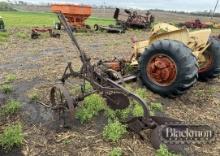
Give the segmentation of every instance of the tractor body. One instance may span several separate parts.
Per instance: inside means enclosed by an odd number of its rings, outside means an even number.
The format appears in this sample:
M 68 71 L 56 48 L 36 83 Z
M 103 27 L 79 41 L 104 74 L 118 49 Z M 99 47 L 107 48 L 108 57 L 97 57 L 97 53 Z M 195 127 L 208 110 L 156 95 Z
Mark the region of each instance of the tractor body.
M 191 32 L 184 28 L 180 29 L 174 26 L 165 23 L 161 23 L 154 26 L 151 31 L 151 35 L 148 40 L 139 41 L 133 40 L 133 52 L 129 60 L 114 60 L 111 62 L 106 62 L 106 66 L 115 72 L 108 75 L 119 81 L 122 79 L 117 74 L 118 70 L 121 73 L 126 81 L 130 78 L 138 77 L 139 76 L 143 84 L 152 91 L 166 97 L 173 97 L 184 94 L 198 79 L 207 81 L 220 75 L 220 44 L 218 40 L 210 37 L 211 29 L 205 29 Z M 131 69 L 132 73 L 127 72 L 127 68 Z M 117 69 L 113 68 L 118 63 Z M 129 78 L 126 78 L 128 74 Z
M 186 28 L 180 29 L 172 25 L 170 25 L 165 23 L 161 23 L 154 26 L 151 32 L 151 35 L 149 39 L 143 41 L 139 41 L 135 42 L 133 47 L 134 49 L 131 60 L 131 64 L 133 65 L 137 65 L 138 63 L 138 56 L 140 56 L 145 50 L 147 48 L 153 43 L 159 40 L 163 40 L 165 39 L 169 40 L 173 40 L 181 42 L 191 49 L 192 50 L 192 54 L 196 57 L 199 63 L 202 62 L 206 61 L 203 54 L 205 52 L 209 45 L 208 41 L 211 34 L 211 29 L 206 29 L 189 32 Z

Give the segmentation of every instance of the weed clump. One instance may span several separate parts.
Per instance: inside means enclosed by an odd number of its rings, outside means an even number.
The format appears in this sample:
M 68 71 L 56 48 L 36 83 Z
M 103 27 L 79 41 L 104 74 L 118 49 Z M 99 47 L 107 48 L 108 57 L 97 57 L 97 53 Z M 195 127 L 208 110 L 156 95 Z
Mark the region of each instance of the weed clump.
M 10 94 L 13 90 L 13 88 L 11 84 L 4 84 L 0 86 L 0 90 L 4 93 L 6 94 Z
M 151 111 L 156 112 L 162 112 L 163 110 L 162 104 L 160 103 L 151 103 L 151 108 L 150 106 Z
M 9 37 L 9 34 L 6 32 L 0 32 L 0 44 L 4 42 L 8 42 L 7 41 Z
M 103 134 L 104 139 L 108 140 L 109 141 L 117 142 L 127 131 L 126 126 L 121 123 L 117 120 L 113 121 L 109 121 L 109 123 L 104 127 Z
M 16 75 L 12 74 L 8 74 L 5 78 L 5 80 L 4 85 L 3 83 L 0 87 L 0 91 L 1 91 L 6 94 L 10 94 L 13 90 L 13 86 L 10 84 L 16 80 Z
M 168 149 L 166 145 L 162 144 L 160 146 L 160 150 L 159 148 L 156 152 L 156 156 L 180 156 L 175 154 L 174 154 L 168 151 Z
M 107 155 L 110 156 L 122 156 L 123 154 L 122 149 L 120 148 L 113 148 L 112 151 Z
M 17 79 L 16 76 L 17 75 L 12 74 L 8 74 L 5 78 L 5 82 L 7 83 L 11 83 L 15 81 Z
M 19 101 L 13 100 L 12 99 L 8 101 L 7 102 L 2 108 L 1 107 L 0 114 L 5 116 L 9 115 L 13 115 L 14 114 L 21 109 L 21 103 Z
M 22 32 L 18 32 L 17 34 L 16 32 L 16 35 L 18 38 L 25 39 L 29 37 L 26 33 Z
M 40 98 L 39 94 L 35 91 L 34 91 L 30 93 L 29 96 L 30 100 L 33 102 L 35 102 L 39 100 Z
M 161 104 L 162 103 L 151 103 L 149 109 L 150 109 L 149 112 L 150 110 L 150 115 L 153 115 L 157 112 L 163 112 L 163 108 Z M 141 105 L 137 103 L 134 103 L 134 108 L 132 114 L 133 112 L 133 116 L 138 117 L 140 117 L 144 115 L 144 113 L 143 109 Z
M 18 124 L 12 125 L 5 128 L 2 134 L 0 134 L 0 145 L 5 151 L 9 151 L 14 147 L 16 146 L 17 147 L 21 146 L 24 140 L 24 137 L 21 124 L 19 122 Z
M 109 119 L 114 120 L 119 119 L 124 120 L 128 117 L 131 112 L 131 109 L 129 107 L 125 109 L 119 110 L 113 110 L 108 107 L 106 107 L 105 110 L 105 114 L 108 118 Z
M 98 114 L 101 110 L 104 110 L 106 104 L 104 98 L 97 94 L 93 94 L 93 95 L 86 97 L 84 101 L 82 106 L 80 107 L 79 108 L 76 113 L 76 118 L 80 120 L 81 123 L 87 122 L 88 121 Z
M 84 92 L 88 92 L 92 90 L 93 89 L 91 84 L 90 83 L 86 81 L 85 83 L 86 84 L 81 86 L 77 85 L 79 86 L 75 86 L 71 88 L 70 89 L 70 94 L 73 95 L 77 95 L 83 91 Z
M 136 94 L 142 98 L 144 99 L 148 99 L 146 98 L 148 97 L 146 89 L 142 88 L 139 88 L 135 90 L 135 94 Z
M 140 117 L 144 115 L 144 111 L 141 105 L 136 103 L 134 105 L 133 113 L 132 111 L 133 116 L 138 117 Z

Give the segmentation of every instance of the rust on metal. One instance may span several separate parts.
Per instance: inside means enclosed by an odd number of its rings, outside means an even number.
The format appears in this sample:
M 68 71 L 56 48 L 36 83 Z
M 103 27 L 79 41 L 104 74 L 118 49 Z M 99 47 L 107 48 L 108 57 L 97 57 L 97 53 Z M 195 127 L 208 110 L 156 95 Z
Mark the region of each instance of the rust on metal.
M 50 36 L 51 37 L 56 38 L 60 38 L 60 34 L 58 33 L 52 32 L 54 31 L 50 28 L 34 28 L 33 30 L 32 28 L 31 38 L 33 39 L 37 39 L 40 35 L 40 33 L 43 33 L 48 32 Z
M 116 71 L 120 71 L 121 69 L 121 63 L 118 61 L 113 61 L 115 60 L 111 61 L 107 61 L 102 63 L 109 69 L 115 70 Z
M 177 73 L 177 68 L 175 62 L 168 56 L 163 54 L 160 54 L 152 56 L 149 62 L 146 67 L 147 73 L 148 78 L 156 84 L 162 86 L 167 86 L 171 84 L 175 81 Z
M 125 15 L 120 14 L 120 9 L 118 8 L 116 8 L 113 18 L 116 19 L 117 24 L 120 25 L 125 28 L 136 28 L 143 29 L 150 28 L 151 24 L 154 22 L 155 18 L 148 10 L 145 14 L 146 15 L 141 15 L 136 12 L 138 11 L 131 11 L 127 9 L 126 9 L 123 11 L 127 14 Z M 120 19 L 120 16 L 118 15 L 126 16 L 127 18 L 126 20 Z
M 92 11 L 92 7 L 87 5 L 83 5 L 63 4 L 52 4 L 51 7 L 52 12 L 59 13 L 63 13 L 63 14 L 67 20 L 68 23 L 73 27 L 77 29 L 85 28 L 86 27 L 85 20 L 90 16 Z
M 201 64 L 200 63 L 199 73 L 205 72 L 211 68 L 213 63 L 213 59 L 211 55 L 207 53 L 204 54 L 205 60 L 205 62 Z
M 183 23 L 181 23 L 177 24 L 181 27 L 184 27 L 194 29 L 199 29 L 208 28 L 212 26 L 205 23 L 202 23 L 200 19 L 196 19 L 193 21 L 187 21 Z
M 105 96 L 107 100 L 106 101 L 109 107 L 114 110 L 120 109 L 124 109 L 128 107 L 130 104 L 129 100 L 127 96 L 121 93 L 113 93 L 109 95 L 105 95 Z

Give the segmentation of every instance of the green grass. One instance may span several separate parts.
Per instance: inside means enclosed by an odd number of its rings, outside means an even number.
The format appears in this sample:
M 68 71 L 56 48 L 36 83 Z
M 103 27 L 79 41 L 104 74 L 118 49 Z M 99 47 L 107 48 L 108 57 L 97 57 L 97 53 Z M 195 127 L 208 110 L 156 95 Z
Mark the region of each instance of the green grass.
M 0 114 L 5 116 L 10 115 L 12 115 L 19 111 L 21 108 L 21 103 L 19 101 L 13 100 L 12 99 L 8 101 L 7 102 L 4 106 L 1 107 Z
M 39 92 L 38 94 L 36 91 L 31 92 L 28 96 L 29 97 L 31 101 L 35 102 L 39 100 L 40 98 Z
M 53 24 L 57 19 L 55 14 L 51 13 L 40 13 L 30 12 L 8 11 L 0 11 L 0 15 L 2 16 L 6 26 L 6 29 L 13 27 L 23 27 L 46 26 L 52 26 Z
M 110 109 L 107 105 L 105 109 L 105 114 L 108 118 L 108 119 L 112 120 L 116 120 L 118 119 L 123 120 L 127 119 L 127 118 L 131 112 L 132 111 L 130 107 L 120 110 L 114 110 Z
M 12 11 L 0 11 L 0 15 L 2 16 L 6 26 L 6 29 L 14 27 L 22 27 L 20 28 L 27 27 L 34 27 L 51 26 L 55 25 L 53 24 L 58 21 L 56 14 L 48 12 L 30 12 Z M 115 20 L 113 19 L 107 19 L 92 17 L 90 17 L 90 18 L 86 20 L 86 24 L 87 24 L 93 27 L 94 24 L 99 24 L 104 25 L 115 24 Z
M 27 33 L 22 32 L 18 32 L 17 31 L 16 36 L 21 39 L 26 39 L 30 37 Z
M 1 91 L 6 94 L 10 94 L 13 90 L 13 86 L 10 84 L 4 84 L 0 86 L 0 91 Z
M 77 109 L 76 114 L 76 118 L 80 120 L 81 123 L 84 123 L 90 120 L 100 112 L 100 111 L 105 109 L 106 104 L 104 98 L 97 94 L 93 94 L 93 95 L 86 97 L 83 102 L 83 105 Z
M 0 146 L 7 152 L 11 150 L 12 150 L 13 147 L 17 147 L 21 146 L 24 140 L 24 137 L 21 124 L 19 122 L 18 124 L 12 125 L 5 128 L 2 134 L 0 134 Z
M 169 152 L 166 145 L 162 144 L 160 145 L 160 149 L 157 150 L 155 156 L 181 156 L 179 155 L 174 154 L 170 152 Z
M 163 108 L 161 104 L 162 103 L 151 103 L 149 107 L 150 111 L 149 109 L 150 113 L 150 115 L 153 115 L 157 112 L 163 112 Z M 134 108 L 132 114 L 133 112 L 133 116 L 139 117 L 144 115 L 144 113 L 143 109 L 141 105 L 135 102 L 134 104 Z
M 136 104 L 135 102 L 134 107 L 132 114 L 133 112 L 133 116 L 138 117 L 140 117 L 144 115 L 144 111 L 141 105 L 137 103 Z
M 151 108 L 150 106 L 151 111 L 156 112 L 162 112 L 163 110 L 162 104 L 160 103 L 151 103 Z
M 135 90 L 135 94 L 139 96 L 143 99 L 147 99 L 148 97 L 147 90 L 144 88 L 139 88 Z
M 16 75 L 12 74 L 8 74 L 7 76 L 6 74 L 5 81 L 6 83 L 10 83 L 14 82 L 17 78 L 16 79 Z
M 7 42 L 9 35 L 7 32 L 0 32 L 0 43 L 3 42 Z
M 126 127 L 126 126 L 121 123 L 117 120 L 113 121 L 109 121 L 109 123 L 104 127 L 103 134 L 104 139 L 110 141 L 116 142 L 120 139 L 121 139 L 123 135 L 127 132 Z
M 123 154 L 122 149 L 120 148 L 113 148 L 112 151 L 107 155 L 110 156 L 122 156 Z
M 13 87 L 11 83 L 13 83 L 17 78 L 16 79 L 16 75 L 13 74 L 9 74 L 5 76 L 5 80 L 4 84 L 0 85 L 0 91 L 1 91 L 6 94 L 10 94 L 13 90 Z
M 113 19 L 107 19 L 94 17 L 90 17 L 90 18 L 86 20 L 86 24 L 91 25 L 89 26 L 94 26 L 95 24 L 107 26 L 110 25 L 114 25 L 115 24 L 115 20 Z
M 93 89 L 92 85 L 88 82 L 87 81 L 84 83 L 86 84 L 81 87 L 80 85 L 71 87 L 70 90 L 70 94 L 75 96 L 79 94 L 83 91 L 84 92 L 89 92 L 93 90 Z

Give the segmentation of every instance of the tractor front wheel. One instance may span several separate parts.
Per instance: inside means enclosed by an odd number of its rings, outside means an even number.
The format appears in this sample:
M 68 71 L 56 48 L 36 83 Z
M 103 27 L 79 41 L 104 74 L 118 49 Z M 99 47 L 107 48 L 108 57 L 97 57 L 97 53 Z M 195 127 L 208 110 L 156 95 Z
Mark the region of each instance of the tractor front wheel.
M 205 50 L 204 54 L 206 61 L 204 63 L 200 64 L 199 75 L 199 80 L 204 81 L 208 81 L 206 80 L 214 78 L 220 75 L 220 42 L 218 40 L 214 39 L 210 39 L 210 45 L 206 51 Z
M 182 43 L 177 41 L 169 40 L 159 40 L 150 45 L 141 56 L 139 60 L 139 66 L 140 76 L 144 85 L 148 88 L 154 92 L 159 94 L 163 96 L 172 97 L 183 94 L 186 90 L 190 88 L 197 80 L 198 76 L 198 67 L 196 59 L 192 54 L 192 51 Z

